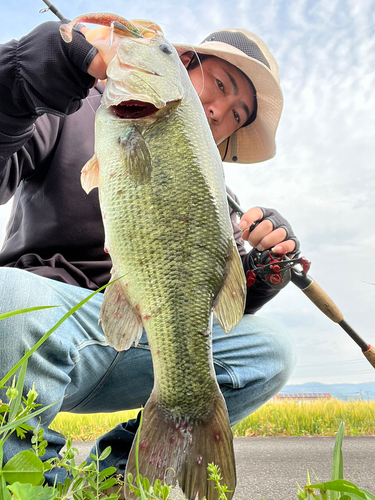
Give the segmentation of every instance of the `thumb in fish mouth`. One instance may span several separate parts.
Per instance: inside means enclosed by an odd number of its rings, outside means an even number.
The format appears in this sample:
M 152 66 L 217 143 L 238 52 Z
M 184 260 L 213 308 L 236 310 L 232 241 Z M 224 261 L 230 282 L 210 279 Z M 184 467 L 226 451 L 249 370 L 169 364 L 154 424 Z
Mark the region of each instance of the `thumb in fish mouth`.
M 105 80 L 107 77 L 106 71 L 107 67 L 104 61 L 99 53 L 97 53 L 88 68 L 87 73 L 94 77 L 95 81 L 94 85 L 96 85 L 98 80 Z

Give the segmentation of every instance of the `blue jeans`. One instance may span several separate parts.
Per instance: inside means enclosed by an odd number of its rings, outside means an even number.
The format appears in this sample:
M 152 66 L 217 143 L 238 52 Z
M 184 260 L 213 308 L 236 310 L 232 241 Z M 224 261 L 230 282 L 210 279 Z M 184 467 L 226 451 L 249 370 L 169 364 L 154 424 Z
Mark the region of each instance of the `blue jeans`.
M 39 395 L 37 401 L 44 406 L 61 400 L 41 415 L 41 421 L 48 444 L 44 460 L 58 455 L 65 442 L 64 436 L 50 429 L 49 426 L 58 412 L 88 413 L 109 412 L 138 408 L 145 405 L 153 386 L 153 372 L 150 352 L 145 331 L 137 347 L 131 347 L 128 351 L 118 352 L 107 346 L 98 319 L 103 296 L 100 292 L 91 299 L 58 328 L 40 348 L 29 359 L 24 391 L 26 395 L 34 382 Z M 231 333 L 226 335 L 215 321 L 213 328 L 213 356 L 217 379 L 227 404 L 231 425 L 235 424 L 253 412 L 273 396 L 285 385 L 296 364 L 296 349 L 290 334 L 281 326 L 272 321 L 252 315 L 246 315 Z M 68 310 L 92 292 L 88 290 L 35 275 L 26 271 L 12 268 L 0 268 L 0 313 L 33 306 L 60 305 L 58 308 L 30 312 L 0 321 L 0 379 L 4 376 L 25 353 L 25 347 L 31 348 Z M 6 442 L 4 449 L 4 461 L 9 460 L 16 452 L 31 448 L 30 438 L 21 440 L 14 435 Z M 111 440 L 111 433 L 106 434 L 105 443 L 114 449 L 113 463 L 123 447 L 122 442 L 122 430 L 126 441 L 126 426 L 119 425 Z M 40 424 L 38 416 L 29 421 L 34 426 Z M 6 400 L 5 392 L 0 390 L 0 399 Z

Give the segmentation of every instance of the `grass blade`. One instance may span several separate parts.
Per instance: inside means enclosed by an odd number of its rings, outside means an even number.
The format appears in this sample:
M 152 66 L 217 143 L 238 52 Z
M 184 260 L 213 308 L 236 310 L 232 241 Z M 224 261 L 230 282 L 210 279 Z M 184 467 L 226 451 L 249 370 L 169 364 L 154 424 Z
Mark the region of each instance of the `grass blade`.
M 2 427 L 0 429 L 0 434 L 3 433 L 20 425 L 34 417 L 42 413 L 54 405 L 62 399 L 61 397 L 61 399 L 51 404 L 25 416 L 26 417 L 18 418 L 12 422 L 10 422 Z
M 351 482 L 344 480 L 341 479 L 317 484 L 309 485 L 309 489 L 318 489 L 329 490 L 331 493 L 339 495 L 334 498 L 340 498 L 340 493 L 347 494 L 355 500 L 367 500 L 366 495 L 364 492 Z M 331 495 L 331 499 L 334 497 Z
M 15 417 L 20 405 L 22 397 L 22 392 L 26 375 L 27 364 L 27 360 L 25 360 L 25 361 L 21 367 L 20 373 L 17 381 L 16 388 L 18 392 L 16 398 L 12 400 L 10 407 L 10 411 L 8 419 L 8 422 L 12 421 Z
M 343 421 L 341 421 L 338 430 L 335 442 L 333 456 L 332 469 L 332 473 L 331 480 L 333 481 L 339 479 L 343 479 L 343 462 L 342 445 L 344 434 L 345 429 L 345 425 Z
M 58 327 L 69 317 L 75 312 L 90 299 L 109 285 L 122 278 L 121 277 L 116 280 L 111 281 L 94 292 L 73 307 L 35 344 L 17 363 L 5 376 L 0 382 L 0 386 L 3 386 L 14 374 L 27 359 L 39 348 Z M 57 307 L 55 306 L 46 306 L 49 307 Z
M 35 306 L 37 307 L 33 307 L 21 309 L 0 314 L 0 320 L 10 317 L 28 312 L 44 309 L 59 307 L 62 307 L 60 306 Z

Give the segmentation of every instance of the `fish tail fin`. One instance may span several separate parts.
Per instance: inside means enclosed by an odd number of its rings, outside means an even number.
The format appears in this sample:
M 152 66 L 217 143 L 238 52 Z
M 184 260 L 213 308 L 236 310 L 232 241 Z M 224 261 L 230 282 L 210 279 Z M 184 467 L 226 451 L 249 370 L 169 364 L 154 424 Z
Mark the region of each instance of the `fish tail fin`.
M 145 407 L 142 425 L 139 431 L 138 460 L 138 469 L 140 474 L 149 480 L 152 486 L 157 479 L 164 481 L 169 485 L 177 485 L 177 491 L 182 490 L 187 500 L 212 500 L 217 498 L 217 493 L 214 482 L 208 479 L 207 465 L 212 463 L 220 467 L 222 481 L 231 492 L 227 493 L 228 500 L 232 498 L 236 483 L 236 475 L 232 433 L 230 427 L 226 405 L 220 391 L 214 401 L 212 415 L 203 421 L 192 421 L 174 418 L 160 407 L 153 391 Z M 137 444 L 135 439 L 126 467 L 125 480 L 130 471 L 135 479 L 137 474 L 136 459 L 136 452 Z M 126 499 L 136 498 L 129 488 L 125 486 Z

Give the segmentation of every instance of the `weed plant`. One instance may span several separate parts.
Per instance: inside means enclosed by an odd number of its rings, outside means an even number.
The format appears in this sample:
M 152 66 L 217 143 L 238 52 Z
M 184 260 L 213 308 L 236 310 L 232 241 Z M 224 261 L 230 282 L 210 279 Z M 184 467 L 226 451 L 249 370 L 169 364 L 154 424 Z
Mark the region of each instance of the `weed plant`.
M 7 401 L 0 401 L 0 500 L 98 500 L 103 498 L 103 490 L 117 485 L 118 491 L 107 496 L 107 500 L 118 500 L 123 484 L 116 475 L 116 467 L 110 467 L 102 471 L 99 470 L 99 461 L 107 458 L 111 451 L 109 447 L 99 456 L 91 453 L 92 463 L 84 462 L 78 466 L 75 461 L 78 450 L 72 446 L 72 436 L 67 440 L 67 448 L 62 457 L 42 461 L 47 443 L 44 439 L 43 429 L 31 427 L 27 422 L 30 418 L 41 414 L 52 405 L 42 408 L 37 402 L 38 395 L 34 385 L 24 398 L 22 394 L 27 367 L 27 362 L 32 353 L 57 329 L 60 324 L 100 290 L 98 290 L 78 304 L 62 317 L 60 321 L 34 345 L 0 382 L 0 388 L 5 390 Z M 308 477 L 307 485 L 302 488 L 298 485 L 297 500 L 375 500 L 374 495 L 343 479 L 343 458 L 341 449 L 345 426 L 341 421 L 337 434 L 333 459 L 331 481 L 312 485 Z M 142 500 L 162 500 L 182 498 L 181 492 L 159 480 L 152 485 L 148 479 L 141 476 L 138 466 L 139 432 L 136 443 L 136 463 L 137 473 L 134 479 L 130 473 L 126 478 L 127 488 Z M 20 451 L 3 466 L 3 450 L 4 444 L 14 432 L 21 439 L 28 433 L 32 434 L 30 450 Z M 208 480 L 214 481 L 218 500 L 227 500 L 228 489 L 222 482 L 219 468 L 214 464 L 208 464 Z M 45 484 L 44 473 L 56 468 L 65 469 L 67 476 L 64 482 L 49 486 Z M 279 404 L 274 421 L 280 426 L 285 418 L 282 414 L 283 406 Z M 0 320 L 13 315 L 43 308 L 31 308 L 10 313 L 0 314 Z M 324 410 L 329 414 L 330 409 L 325 405 Z M 243 421 L 238 426 L 250 424 Z M 311 411 L 312 406 L 310 402 L 308 407 Z M 370 415 L 367 420 L 372 421 Z

